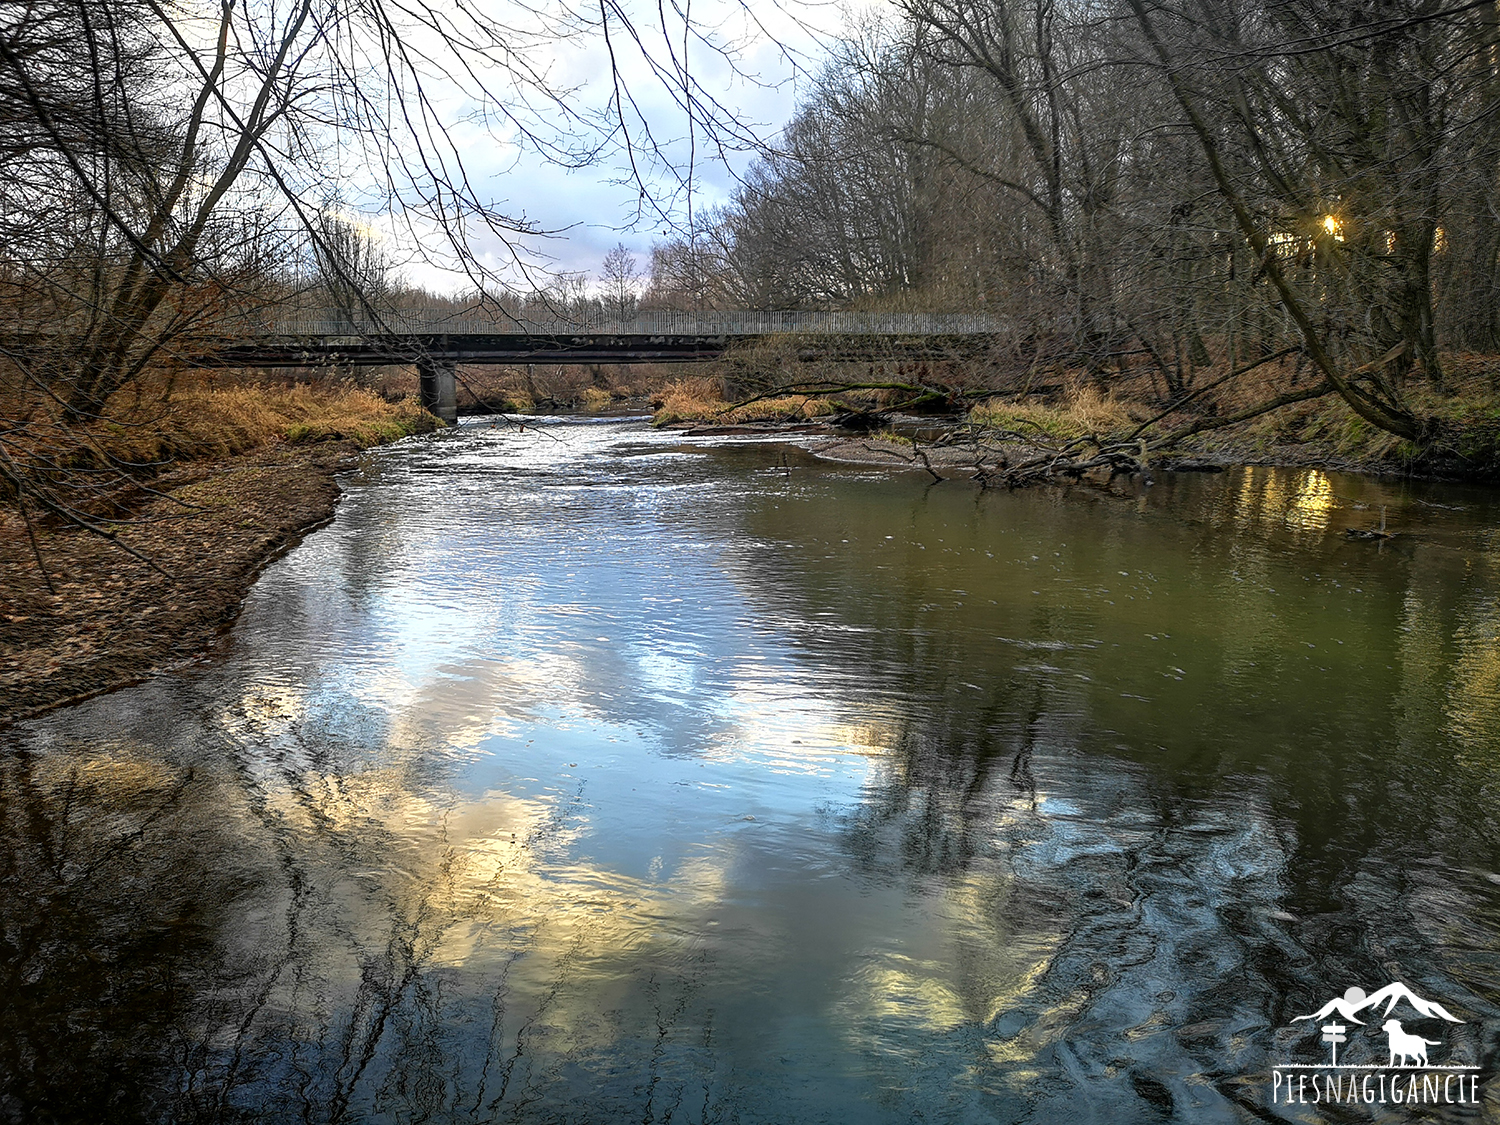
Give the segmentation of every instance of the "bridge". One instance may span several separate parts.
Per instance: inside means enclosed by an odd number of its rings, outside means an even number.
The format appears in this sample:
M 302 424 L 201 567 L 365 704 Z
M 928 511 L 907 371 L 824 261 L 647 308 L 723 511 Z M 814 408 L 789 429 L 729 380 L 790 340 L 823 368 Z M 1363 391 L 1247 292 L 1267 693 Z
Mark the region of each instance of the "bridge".
M 993 316 L 965 314 L 822 312 L 648 312 L 630 318 L 510 316 L 498 310 L 475 314 L 400 312 L 352 316 L 322 310 L 276 311 L 244 324 L 233 334 L 202 341 L 189 361 L 201 367 L 307 367 L 416 365 L 424 407 L 450 423 L 456 420 L 456 366 L 464 364 L 684 363 L 716 359 L 732 347 L 772 338 L 793 338 L 800 359 L 850 360 L 955 358 L 980 352 L 1009 327 Z

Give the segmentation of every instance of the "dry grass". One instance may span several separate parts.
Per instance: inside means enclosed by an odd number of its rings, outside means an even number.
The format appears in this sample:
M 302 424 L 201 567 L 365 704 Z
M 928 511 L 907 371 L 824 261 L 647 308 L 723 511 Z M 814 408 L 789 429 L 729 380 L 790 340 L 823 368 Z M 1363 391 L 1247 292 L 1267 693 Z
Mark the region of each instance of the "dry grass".
M 652 402 L 654 413 L 653 424 L 660 426 L 682 421 L 718 419 L 731 405 L 724 399 L 722 382 L 715 378 L 700 378 L 678 379 L 664 386 Z
M 1311 459 L 1323 458 L 1397 470 L 1408 469 L 1423 460 L 1421 451 L 1412 443 L 1380 429 L 1361 418 L 1339 396 L 1331 394 L 1318 399 L 1289 406 L 1234 427 L 1204 432 L 1189 440 L 1192 449 L 1228 454 L 1247 452 L 1284 456 L 1295 454 Z M 1500 462 L 1500 395 L 1482 388 L 1451 395 L 1439 395 L 1424 387 L 1411 390 L 1407 399 L 1419 413 L 1449 425 L 1456 438 L 1434 451 L 1439 460 L 1453 457 L 1480 465 Z
M 725 421 L 736 424 L 759 422 L 797 422 L 810 420 L 833 413 L 835 408 L 827 399 L 800 395 L 792 395 L 765 399 L 734 408 L 721 418 Z
M 276 386 L 249 384 L 220 387 L 198 386 L 179 391 L 163 409 L 139 411 L 139 419 L 130 424 L 110 423 L 94 427 L 92 437 L 117 457 L 139 462 L 227 457 L 276 442 L 303 443 L 347 438 L 364 447 L 435 428 L 435 420 L 412 398 L 390 404 L 374 392 L 348 384 Z
M 503 397 L 486 399 L 484 404 L 487 408 L 503 414 L 519 414 L 524 415 L 538 413 L 538 406 L 534 399 L 524 390 L 517 389 L 506 392 Z
M 90 492 L 108 491 L 111 480 L 149 474 L 171 463 L 222 459 L 280 443 L 305 444 L 328 440 L 348 440 L 363 448 L 437 428 L 440 424 L 412 398 L 391 404 L 372 391 L 348 384 L 294 385 L 192 383 L 164 398 L 159 390 L 148 392 L 114 418 L 69 426 L 54 418 L 35 416 L 6 435 L 5 451 L 24 472 L 31 465 L 57 484 Z
M 991 399 L 972 409 L 968 420 L 975 425 L 1061 440 L 1069 440 L 1087 435 L 1119 434 L 1135 428 L 1141 420 L 1142 409 L 1138 404 L 1128 403 L 1103 395 L 1092 385 L 1085 384 L 1069 390 L 1059 403 L 1030 403 Z
M 739 406 L 724 399 L 722 381 L 712 377 L 682 379 L 664 387 L 653 401 L 655 412 L 653 423 L 658 426 L 685 421 L 697 421 L 720 424 L 739 424 L 806 421 L 833 413 L 836 407 L 825 398 L 802 395 L 789 395 L 762 399 Z
M 588 412 L 597 413 L 610 409 L 613 403 L 613 397 L 609 391 L 593 386 L 582 388 L 578 398 L 578 409 Z

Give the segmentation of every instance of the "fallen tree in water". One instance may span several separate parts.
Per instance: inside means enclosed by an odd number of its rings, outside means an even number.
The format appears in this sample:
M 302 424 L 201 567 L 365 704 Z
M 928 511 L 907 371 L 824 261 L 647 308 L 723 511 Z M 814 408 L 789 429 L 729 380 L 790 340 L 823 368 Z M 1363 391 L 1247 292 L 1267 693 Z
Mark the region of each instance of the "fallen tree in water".
M 1430 441 L 1417 442 L 1374 426 L 1348 405 L 1333 382 L 1317 376 L 1300 347 L 1292 346 L 1241 364 L 1218 363 L 1170 396 L 1154 393 L 1147 369 L 1134 371 L 1103 388 L 1084 371 L 1063 369 L 1011 374 L 936 365 L 908 378 L 843 378 L 823 364 L 816 378 L 787 378 L 787 366 L 748 380 L 743 370 L 733 374 L 754 390 L 730 400 L 724 394 L 725 376 L 681 380 L 658 395 L 658 424 L 775 425 L 819 423 L 831 432 L 880 439 L 881 460 L 906 462 L 936 477 L 961 472 L 985 487 L 1021 487 L 1043 481 L 1126 474 L 1148 481 L 1155 470 L 1251 460 L 1314 464 L 1360 470 L 1485 479 L 1500 471 L 1500 365 L 1495 357 L 1452 357 L 1448 388 L 1412 387 L 1407 396 L 1429 415 L 1444 421 L 1427 429 Z

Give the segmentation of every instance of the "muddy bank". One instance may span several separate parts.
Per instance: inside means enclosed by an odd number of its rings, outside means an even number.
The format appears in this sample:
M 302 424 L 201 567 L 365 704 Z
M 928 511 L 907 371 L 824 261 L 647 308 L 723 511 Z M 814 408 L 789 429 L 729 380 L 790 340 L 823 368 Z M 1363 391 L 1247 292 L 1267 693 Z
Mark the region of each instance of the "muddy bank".
M 678 421 L 667 426 L 691 436 L 783 437 L 821 459 L 841 463 L 875 465 L 937 474 L 954 479 L 970 478 L 981 466 L 992 471 L 996 465 L 1037 457 L 1040 447 L 989 441 L 944 441 L 945 426 L 929 418 L 894 418 L 892 429 L 898 434 L 923 431 L 919 440 L 882 434 L 853 433 L 822 422 L 752 422 L 726 425 Z M 1442 481 L 1485 481 L 1493 479 L 1493 473 L 1463 470 L 1463 466 L 1441 463 L 1411 464 L 1394 461 L 1384 449 L 1365 456 L 1352 456 L 1325 443 L 1266 441 L 1258 434 L 1240 436 L 1218 433 L 1209 440 L 1187 443 L 1175 450 L 1150 452 L 1145 461 L 1152 472 L 1216 472 L 1240 466 L 1311 468 L 1376 477 L 1398 477 Z
M 1035 449 L 1016 445 L 986 445 L 980 452 L 967 446 L 916 444 L 884 438 L 828 434 L 794 441 L 820 459 L 846 463 L 879 465 L 925 471 L 930 467 L 946 476 L 963 477 L 973 475 L 978 465 L 993 466 L 1002 458 L 1012 461 L 1037 454 Z M 1317 451 L 1286 447 L 1266 450 L 1176 452 L 1151 454 L 1147 463 L 1153 472 L 1220 472 L 1236 466 L 1259 465 L 1292 468 L 1313 468 L 1375 476 L 1389 476 L 1397 471 L 1387 462 L 1362 462 Z
M 133 523 L 119 527 L 118 539 L 150 559 L 159 571 L 100 536 L 74 529 L 36 527 L 36 553 L 20 518 L 12 509 L 0 514 L 0 725 L 54 706 L 124 686 L 204 653 L 236 615 L 247 591 L 264 566 L 332 516 L 340 492 L 334 474 L 357 466 L 359 446 L 349 440 L 305 446 L 277 445 L 224 461 L 191 463 L 151 482 L 164 495 L 140 506 Z

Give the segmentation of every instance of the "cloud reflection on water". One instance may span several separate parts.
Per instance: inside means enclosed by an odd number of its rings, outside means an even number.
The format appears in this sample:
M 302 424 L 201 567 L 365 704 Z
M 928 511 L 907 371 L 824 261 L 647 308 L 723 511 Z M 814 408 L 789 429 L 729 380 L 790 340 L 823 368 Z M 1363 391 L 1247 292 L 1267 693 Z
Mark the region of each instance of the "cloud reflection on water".
M 1409 543 L 1380 551 L 1343 542 L 1336 495 L 1397 502 L 1367 482 L 1259 470 L 1222 481 L 1166 482 L 1136 506 L 1047 491 L 1007 497 L 841 469 L 754 476 L 779 451 L 735 447 L 678 456 L 672 436 L 568 426 L 566 442 L 486 431 L 387 450 L 370 482 L 353 484 L 337 520 L 265 574 L 222 661 L 27 725 L 2 769 L 12 977 L 24 1001 L 10 1026 L 9 1090 L 31 1109 L 69 1098 L 59 1070 L 26 1069 L 25 1050 L 77 1061 L 117 1049 L 114 1076 L 75 1095 L 95 1107 L 122 1088 L 170 1116 L 223 1120 L 257 1114 L 324 1121 L 685 1120 L 1054 1120 L 1062 1114 L 1235 1120 L 1260 1097 L 1255 1074 L 1304 995 L 1393 966 L 1474 1013 L 1488 1013 L 1480 948 L 1500 933 L 1491 873 L 1500 867 L 1488 773 L 1496 759 L 1496 556 L 1474 545 L 1478 520 L 1405 504 Z M 1425 867 L 1400 879 L 1399 849 L 1421 848 Z M 108 966 L 87 986 L 75 960 Z

